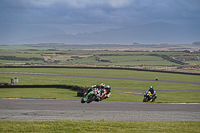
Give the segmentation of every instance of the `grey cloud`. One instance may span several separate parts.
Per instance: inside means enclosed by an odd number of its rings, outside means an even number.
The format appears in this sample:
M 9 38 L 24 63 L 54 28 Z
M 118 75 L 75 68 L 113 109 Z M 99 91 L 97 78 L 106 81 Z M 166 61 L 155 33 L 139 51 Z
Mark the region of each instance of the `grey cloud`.
M 115 27 L 132 25 L 133 23 L 138 25 L 144 23 L 158 22 L 160 21 L 174 23 L 178 24 L 181 23 L 186 22 L 190 24 L 198 23 L 200 20 L 200 0 L 1 0 L 0 5 L 0 24 L 10 23 L 33 24 L 73 24 L 77 24 L 81 25 L 88 24 L 104 25 L 102 24 L 111 25 L 115 25 Z

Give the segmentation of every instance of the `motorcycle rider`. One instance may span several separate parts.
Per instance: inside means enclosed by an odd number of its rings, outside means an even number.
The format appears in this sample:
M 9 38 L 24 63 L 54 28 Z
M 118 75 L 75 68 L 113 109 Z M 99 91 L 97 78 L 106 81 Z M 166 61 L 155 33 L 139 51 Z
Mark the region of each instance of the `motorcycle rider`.
M 151 85 L 149 90 L 153 96 L 152 102 L 153 101 L 157 98 L 157 95 L 154 89 L 153 90 L 153 85 L 152 87 Z
M 105 89 L 107 93 L 107 97 L 108 99 L 111 93 L 111 88 L 108 84 Z
M 101 97 L 102 97 L 101 90 L 97 90 L 97 95 L 96 93 L 97 99 L 94 101 L 98 101 L 96 102 L 100 101 Z
M 105 85 L 106 84 L 102 83 L 99 85 L 93 85 L 92 88 L 98 88 L 100 91 L 102 96 L 103 92 L 104 94 L 105 89 Z
M 102 93 L 106 95 L 102 95 L 101 99 L 99 100 L 102 100 L 108 98 L 109 98 L 109 97 L 111 93 L 111 87 L 108 85 L 107 85 L 104 90 L 104 92 L 105 92 L 107 93 Z
M 95 88 L 99 89 L 100 90 L 104 89 L 105 85 L 106 84 L 102 83 L 99 85 L 93 85 L 92 88 L 88 88 L 87 93 L 86 94 L 93 90 Z
M 103 83 L 99 84 L 101 85 L 93 85 L 92 88 L 97 88 L 101 90 L 105 88 L 105 84 Z
M 104 93 L 105 89 L 104 91 L 105 85 L 106 84 L 102 83 L 99 85 L 93 85 L 91 89 L 90 87 L 85 94 L 86 95 L 87 94 L 95 88 L 97 88 L 99 93 L 98 93 L 96 101 L 100 101 L 101 98 L 103 93 Z

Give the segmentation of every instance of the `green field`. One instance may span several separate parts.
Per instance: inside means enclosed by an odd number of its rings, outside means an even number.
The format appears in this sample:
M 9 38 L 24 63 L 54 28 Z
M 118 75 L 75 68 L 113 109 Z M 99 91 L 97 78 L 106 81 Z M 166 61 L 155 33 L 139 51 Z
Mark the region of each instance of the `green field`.
M 161 90 L 199 90 L 199 85 L 186 84 L 168 83 L 158 82 L 142 81 L 111 79 L 90 78 L 72 77 L 49 76 L 27 75 L 3 74 L 2 73 L 0 78 L 1 82 L 10 82 L 10 79 L 17 77 L 20 85 L 53 85 L 57 84 L 68 85 L 75 85 L 85 87 L 90 87 L 95 84 L 99 84 L 102 82 L 111 86 L 111 88 L 125 88 L 131 90 L 112 90 L 112 97 L 105 100 L 112 101 L 140 102 L 141 102 L 143 98 L 142 96 L 133 95 L 127 94 L 123 94 L 127 92 L 140 93 L 144 93 L 144 89 L 148 89 L 152 84 L 157 92 L 158 97 L 155 102 L 171 103 L 169 102 L 178 103 L 196 103 L 200 102 L 199 96 L 200 92 L 198 91 L 185 92 L 183 91 L 178 92 L 168 91 L 158 91 Z M 157 76 L 160 79 L 167 80 L 190 81 L 196 82 L 200 82 L 199 76 L 197 75 L 172 74 L 167 73 L 149 72 L 145 72 L 129 70 L 122 70 L 100 69 L 89 69 L 67 68 L 0 68 L 0 72 L 12 72 L 35 73 L 41 73 L 73 75 L 97 76 L 112 77 L 136 78 L 147 79 L 153 79 Z M 0 97 L 19 97 L 46 98 L 66 99 L 75 100 L 80 100 L 80 98 L 76 97 L 77 92 L 70 90 L 65 89 L 47 88 L 38 88 L 40 89 L 32 88 L 22 89 L 0 89 Z M 130 89 L 141 89 L 143 90 L 133 91 Z
M 111 51 L 103 50 L 105 51 L 84 51 L 79 49 L 87 48 L 91 48 L 90 45 L 86 46 L 80 45 L 74 46 L 76 45 L 52 44 L 47 45 L 41 44 L 36 45 L 11 45 L 0 46 L 0 66 L 1 64 L 0 72 L 11 72 L 34 73 L 56 74 L 69 75 L 97 76 L 110 77 L 136 78 L 143 79 L 155 79 L 156 76 L 161 80 L 168 80 L 185 81 L 200 82 L 199 75 L 190 75 L 166 73 L 141 71 L 105 69 L 89 69 L 67 68 L 3 68 L 3 66 L 12 65 L 20 65 L 17 63 L 36 65 L 75 65 L 82 65 L 127 66 L 143 66 L 158 67 L 179 66 L 181 65 L 163 58 L 159 55 L 166 55 L 174 58 L 177 56 L 199 56 L 199 53 L 193 54 L 194 53 L 185 54 L 181 52 L 155 52 Z M 124 93 L 144 93 L 150 86 L 154 86 L 154 88 L 157 92 L 158 97 L 155 102 L 164 103 L 200 103 L 200 96 L 199 85 L 186 84 L 168 83 L 144 81 L 125 80 L 115 79 L 86 78 L 76 77 L 43 76 L 33 75 L 1 74 L 0 75 L 0 82 L 5 82 L 10 83 L 10 79 L 18 77 L 19 81 L 19 85 L 53 85 L 57 84 L 68 85 L 75 85 L 85 87 L 91 86 L 95 84 L 105 83 L 111 86 L 111 88 L 121 88 L 130 89 L 130 90 L 118 90 L 112 89 L 111 96 L 104 101 L 108 101 L 142 102 L 143 96 L 127 94 Z M 0 120 L 0 132 L 4 133 L 9 132 L 65 132 L 117 132 L 130 133 L 134 132 L 138 133 L 151 132 L 168 132 L 175 133 L 179 132 L 192 133 L 196 133 L 200 132 L 200 122 L 181 122 L 177 121 L 171 122 L 145 122 L 123 121 L 71 121 L 67 120 L 51 121 L 8 121 Z M 0 98 L 47 98 L 73 100 L 79 100 L 82 98 L 77 96 L 77 92 L 69 89 L 53 88 L 0 88 Z M 200 61 L 181 61 L 190 64 L 200 64 Z M 93 48 L 106 47 L 106 45 L 96 45 L 92 47 Z M 103 60 L 109 60 L 112 62 L 105 62 L 96 59 L 97 57 Z M 46 60 L 35 60 L 32 58 L 38 58 Z M 187 92 L 180 90 L 196 90 Z M 124 46 L 127 47 L 139 47 L 137 46 Z M 170 90 L 172 91 L 158 91 L 160 90 Z M 136 91 L 131 90 L 132 89 L 140 89 Z M 114 48 L 112 45 L 107 48 Z M 159 47 L 157 45 L 151 47 Z M 156 53 L 160 56 L 155 56 Z M 147 45 L 143 47 L 150 47 Z M 178 92 L 172 90 L 179 90 Z M 193 69 L 188 71 L 194 71 Z M 116 47 L 120 48 L 121 46 Z
M 126 133 L 134 132 L 138 133 L 149 132 L 170 132 L 174 133 L 181 132 L 194 133 L 194 132 L 198 133 L 200 129 L 200 122 L 181 122 L 177 121 L 161 122 L 145 122 L 123 121 L 71 121 L 67 120 L 49 121 L 6 121 L 2 120 L 4 121 L 0 121 L 0 132 L 4 133 L 9 132 L 56 132 L 84 132 L 128 132 Z M 29 75 L 1 74 L 0 79 L 1 82 L 10 82 L 10 79 L 17 77 L 19 80 L 19 84 L 25 85 L 28 84 L 33 85 L 54 84 L 73 85 L 84 86 L 89 86 L 103 82 L 110 85 L 113 88 L 143 89 L 147 89 L 152 84 L 156 90 L 162 89 L 167 90 L 199 90 L 199 85 L 180 84 L 170 83 L 147 82 L 141 81 L 124 80 L 104 79 L 86 78 L 64 77 L 43 76 L 33 75 Z M 86 75 L 95 76 L 93 75 L 112 77 L 146 78 L 150 79 L 158 76 L 163 79 L 173 80 L 188 81 L 194 81 L 199 82 L 199 76 L 192 75 L 174 74 L 161 73 L 151 72 L 146 72 L 127 70 L 96 69 L 54 68 L 0 68 L 0 72 L 17 72 L 40 73 L 65 74 L 78 75 Z M 0 91 L 0 98 L 49 98 L 58 99 L 79 100 L 82 98 L 77 96 L 77 92 L 69 89 L 51 88 L 9 88 L 5 89 L 1 88 Z M 195 103 L 200 102 L 199 91 L 189 92 L 157 91 L 158 99 L 157 97 L 156 102 L 173 103 Z M 112 90 L 110 98 L 104 101 L 113 101 L 136 102 L 142 102 L 143 97 L 137 95 L 123 94 L 127 92 L 143 93 L 143 91 L 116 90 Z
M 162 80 L 168 80 L 187 81 L 200 82 L 200 80 L 199 75 L 192 75 L 182 74 L 170 73 L 154 72 L 142 71 L 130 70 L 126 70 L 108 69 L 93 69 L 87 68 L 89 69 L 70 68 L 0 68 L 0 72 L 21 72 L 26 73 L 24 72 L 31 73 L 43 73 L 56 74 L 71 75 L 75 75 L 94 76 L 115 77 L 132 78 L 151 79 L 155 79 L 155 77 L 157 77 Z M 11 80 L 8 78 L 9 79 L 2 79 L 7 81 L 2 81 L 5 82 Z M 97 80 L 99 79 L 94 79 Z M 21 82 L 23 82 L 22 80 Z M 117 88 L 119 88 L 118 86 Z
M 42 49 L 42 50 L 36 45 L 30 45 L 35 48 L 33 49 L 28 49 L 28 45 L 23 45 L 26 47 L 23 49 L 1 49 L 2 48 L 7 46 L 0 46 L 0 63 L 2 65 L 13 64 L 11 65 L 22 64 L 33 64 L 31 65 L 37 64 L 44 65 L 48 64 L 53 65 L 57 64 L 62 65 L 69 65 L 73 64 L 86 65 L 116 66 L 152 66 L 150 67 L 157 66 L 163 67 L 168 66 L 180 66 L 182 62 L 183 63 L 187 63 L 193 65 L 198 65 L 200 64 L 200 60 L 194 59 L 192 58 L 199 56 L 200 56 L 200 54 L 198 53 L 191 53 L 187 54 L 182 52 L 152 51 L 153 52 L 146 51 L 148 52 L 138 51 L 119 51 L 97 50 L 68 50 L 62 49 L 64 50 L 54 49 Z M 177 57 L 180 57 L 188 59 L 186 60 L 173 60 Z M 163 55 L 167 57 L 168 58 L 164 58 Z M 6 47 L 10 47 L 12 46 L 8 46 Z

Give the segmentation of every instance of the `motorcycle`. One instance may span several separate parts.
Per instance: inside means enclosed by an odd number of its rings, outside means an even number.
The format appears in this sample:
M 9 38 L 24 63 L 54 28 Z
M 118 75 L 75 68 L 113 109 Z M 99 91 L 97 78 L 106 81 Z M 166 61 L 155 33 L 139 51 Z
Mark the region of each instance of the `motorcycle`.
M 108 92 L 104 90 L 102 93 L 102 97 L 99 99 L 102 100 L 108 98 Z
M 84 102 L 89 103 L 93 101 L 98 101 L 97 97 L 98 97 L 99 94 L 100 96 L 100 90 L 97 88 L 93 88 L 95 89 L 91 89 L 88 93 L 86 91 L 84 94 L 83 98 L 81 99 L 81 103 L 86 103 Z
M 158 78 L 156 76 L 155 80 L 158 81 Z
M 143 102 L 154 102 L 155 100 L 153 96 L 150 91 L 146 91 L 148 92 L 144 93 L 144 97 Z

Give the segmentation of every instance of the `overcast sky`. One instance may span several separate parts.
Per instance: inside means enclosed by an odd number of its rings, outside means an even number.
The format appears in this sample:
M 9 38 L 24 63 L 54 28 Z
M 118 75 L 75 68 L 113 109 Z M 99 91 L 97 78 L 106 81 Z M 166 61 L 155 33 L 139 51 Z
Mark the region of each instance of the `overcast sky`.
M 101 31 L 111 28 L 120 28 L 126 26 L 136 26 L 149 23 L 156 22 L 166 22 L 171 24 L 184 25 L 200 25 L 200 0 L 0 0 L 0 24 L 6 24 L 29 25 L 44 25 L 54 27 L 58 27 L 66 33 L 73 34 L 86 32 Z

